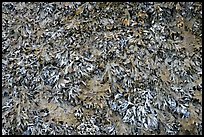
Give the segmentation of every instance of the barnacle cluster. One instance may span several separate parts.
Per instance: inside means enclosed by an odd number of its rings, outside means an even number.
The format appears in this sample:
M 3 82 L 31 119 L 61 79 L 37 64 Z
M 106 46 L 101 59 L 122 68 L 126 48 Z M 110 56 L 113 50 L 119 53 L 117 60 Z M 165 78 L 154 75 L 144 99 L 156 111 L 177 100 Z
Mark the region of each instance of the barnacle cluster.
M 202 2 L 122 2 L 37 2 L 3 2 L 2 7 L 2 135 L 9 135 L 13 134 L 28 135 L 101 135 L 105 134 L 118 135 L 122 134 L 129 135 L 143 135 L 150 134 L 159 135 L 202 134 L 202 38 Z

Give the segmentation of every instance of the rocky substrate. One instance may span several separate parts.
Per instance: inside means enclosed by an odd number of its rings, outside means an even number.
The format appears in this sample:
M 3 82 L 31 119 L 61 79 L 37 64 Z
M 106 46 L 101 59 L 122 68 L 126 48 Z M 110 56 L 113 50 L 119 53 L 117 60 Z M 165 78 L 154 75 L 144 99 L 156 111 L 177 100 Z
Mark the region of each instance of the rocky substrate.
M 40 2 L 3 2 L 2 7 L 2 135 L 87 135 L 91 134 L 96 135 L 118 135 L 122 134 L 131 135 L 178 135 L 185 134 L 202 135 L 202 129 L 202 15 L 202 3 L 196 2 L 139 2 L 61 2 L 44 3 Z

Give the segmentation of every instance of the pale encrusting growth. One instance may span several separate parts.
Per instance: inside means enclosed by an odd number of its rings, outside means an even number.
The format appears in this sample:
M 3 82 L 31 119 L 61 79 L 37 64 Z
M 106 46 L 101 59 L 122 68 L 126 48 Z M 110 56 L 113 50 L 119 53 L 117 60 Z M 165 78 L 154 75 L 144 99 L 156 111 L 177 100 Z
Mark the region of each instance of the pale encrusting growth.
M 202 135 L 202 130 L 202 16 L 202 3 L 196 2 L 121 2 L 49 2 L 3 2 L 2 7 L 2 135 L 9 135 L 89 135 L 169 135 L 179 135 L 183 134 Z

